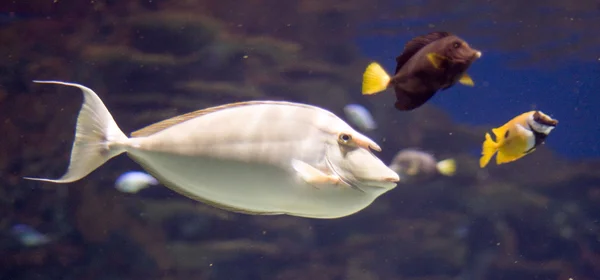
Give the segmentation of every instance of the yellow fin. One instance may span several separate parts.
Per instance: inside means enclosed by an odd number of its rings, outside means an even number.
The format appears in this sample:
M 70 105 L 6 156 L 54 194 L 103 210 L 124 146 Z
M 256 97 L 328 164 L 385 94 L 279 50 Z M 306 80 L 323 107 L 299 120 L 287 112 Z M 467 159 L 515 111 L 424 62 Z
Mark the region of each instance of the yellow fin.
M 493 128 L 492 131 L 496 137 L 498 137 L 502 135 L 503 135 L 503 130 L 500 126 L 500 128 Z
M 292 160 L 292 167 L 303 180 L 307 183 L 312 185 L 317 184 L 317 185 L 322 184 L 336 184 L 340 182 L 340 177 L 332 175 L 328 175 L 308 164 L 302 161 L 296 160 Z
M 439 69 L 441 68 L 441 64 L 443 60 L 446 60 L 446 58 L 436 53 L 428 53 L 427 56 L 427 58 L 432 64 L 435 68 Z
M 448 176 L 452 176 L 455 174 L 456 170 L 456 163 L 454 159 L 447 159 L 439 162 L 438 162 L 436 166 L 438 171 L 443 175 Z
M 381 66 L 377 62 L 373 62 L 368 65 L 363 75 L 362 90 L 362 95 L 373 95 L 385 90 L 387 88 L 391 78 Z
M 461 77 L 459 81 L 459 83 L 463 84 L 464 85 L 473 87 L 474 86 L 474 82 L 470 76 L 466 73 L 464 73 Z
M 492 129 L 492 133 L 494 134 L 497 144 L 500 145 L 505 142 L 506 129 L 503 125 L 502 127 Z
M 485 137 L 485 141 L 483 142 L 482 149 L 482 155 L 480 159 L 480 167 L 482 168 L 486 166 L 488 164 L 492 157 L 497 151 L 498 147 L 497 143 L 492 140 L 490 134 L 486 133 Z

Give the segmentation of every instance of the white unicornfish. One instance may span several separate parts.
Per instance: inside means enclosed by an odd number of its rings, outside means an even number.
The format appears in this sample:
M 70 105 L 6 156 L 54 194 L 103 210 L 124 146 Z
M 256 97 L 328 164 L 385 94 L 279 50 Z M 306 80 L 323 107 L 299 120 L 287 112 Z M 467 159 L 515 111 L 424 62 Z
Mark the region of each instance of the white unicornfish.
M 282 214 L 314 218 L 338 218 L 352 214 L 365 208 L 381 195 L 394 188 L 399 180 L 399 176 L 370 151 L 381 151 L 380 147 L 372 140 L 356 131 L 341 119 L 329 111 L 313 106 L 289 102 L 269 101 L 254 101 L 229 104 L 196 111 L 159 122 L 137 131 L 128 137 L 122 132 L 101 100 L 93 90 L 78 84 L 55 81 L 34 81 L 40 83 L 65 85 L 79 88 L 84 93 L 84 101 L 78 117 L 70 162 L 67 172 L 59 179 L 32 178 L 28 179 L 58 183 L 74 182 L 84 177 L 113 157 L 125 153 L 166 186 L 183 195 L 219 208 L 242 213 L 267 215 Z

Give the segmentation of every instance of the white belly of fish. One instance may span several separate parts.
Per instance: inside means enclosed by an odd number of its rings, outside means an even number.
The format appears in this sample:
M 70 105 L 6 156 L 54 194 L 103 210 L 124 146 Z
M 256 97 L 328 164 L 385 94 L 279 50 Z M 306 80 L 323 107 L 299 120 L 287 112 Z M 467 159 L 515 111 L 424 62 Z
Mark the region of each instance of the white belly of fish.
M 201 201 L 216 207 L 233 211 L 257 214 L 287 214 L 297 216 L 316 218 L 336 218 L 352 214 L 366 207 L 374 201 L 376 195 L 369 193 L 362 192 L 345 185 L 321 185 L 317 188 L 304 182 L 289 170 L 289 166 L 278 166 L 201 157 L 196 157 L 165 153 L 135 150 L 131 150 L 128 154 L 167 186 L 177 192 L 196 200 Z

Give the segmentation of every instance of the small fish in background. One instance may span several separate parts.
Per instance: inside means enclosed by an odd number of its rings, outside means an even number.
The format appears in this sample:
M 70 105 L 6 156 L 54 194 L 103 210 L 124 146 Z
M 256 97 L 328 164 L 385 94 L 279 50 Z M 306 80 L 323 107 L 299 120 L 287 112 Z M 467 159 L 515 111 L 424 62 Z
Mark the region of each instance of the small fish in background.
M 160 184 L 159 183 L 158 180 L 152 176 L 144 172 L 138 171 L 131 171 L 123 174 L 118 177 L 115 183 L 116 189 L 122 192 L 127 193 L 136 193 L 143 189 Z
M 413 148 L 408 148 L 397 153 L 389 167 L 398 173 L 402 181 L 406 180 L 408 182 L 425 181 L 433 178 L 438 175 L 449 176 L 453 176 L 456 171 L 456 163 L 454 159 L 446 159 L 439 162 L 432 154 Z
M 397 64 L 394 76 L 390 77 L 384 69 L 376 62 L 372 62 L 366 69 L 363 75 L 362 95 L 373 95 L 392 87 L 396 95 L 395 107 L 399 110 L 406 111 L 415 109 L 423 105 L 438 91 L 448 89 L 458 82 L 464 85 L 473 86 L 474 82 L 466 72 L 473 62 L 481 56 L 481 52 L 471 48 L 466 41 L 448 32 L 434 32 L 416 37 L 406 44 L 402 53 L 396 59 Z
M 376 129 L 377 125 L 373 117 L 367 108 L 361 105 L 357 104 L 349 104 L 344 107 L 344 112 L 347 118 L 361 130 L 366 131 L 371 131 Z
M 524 113 L 514 118 L 499 128 L 492 129 L 492 133 L 494 134 L 496 141 L 492 140 L 490 134 L 486 133 L 482 148 L 480 163 L 481 168 L 485 167 L 489 162 L 493 155 L 497 153 L 496 158 L 497 165 L 515 161 L 532 152 L 540 145 L 544 142 L 549 133 L 556 127 L 558 121 L 548 116 L 542 112 L 537 110 Z
M 23 224 L 17 224 L 12 227 L 10 231 L 13 236 L 23 245 L 30 247 L 39 246 L 44 245 L 50 242 L 52 240 L 48 236 L 39 232 L 30 226 Z

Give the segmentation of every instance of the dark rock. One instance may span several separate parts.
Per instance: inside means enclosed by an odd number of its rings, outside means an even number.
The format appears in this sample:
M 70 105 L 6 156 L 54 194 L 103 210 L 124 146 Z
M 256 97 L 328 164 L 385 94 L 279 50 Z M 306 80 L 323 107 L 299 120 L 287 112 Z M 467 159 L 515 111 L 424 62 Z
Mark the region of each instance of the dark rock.
M 187 55 L 200 50 L 211 43 L 216 38 L 219 33 L 220 26 L 216 21 L 197 14 L 189 13 L 155 13 L 138 16 L 131 19 L 131 42 L 133 47 L 143 52 L 158 54 L 170 54 L 178 56 Z

